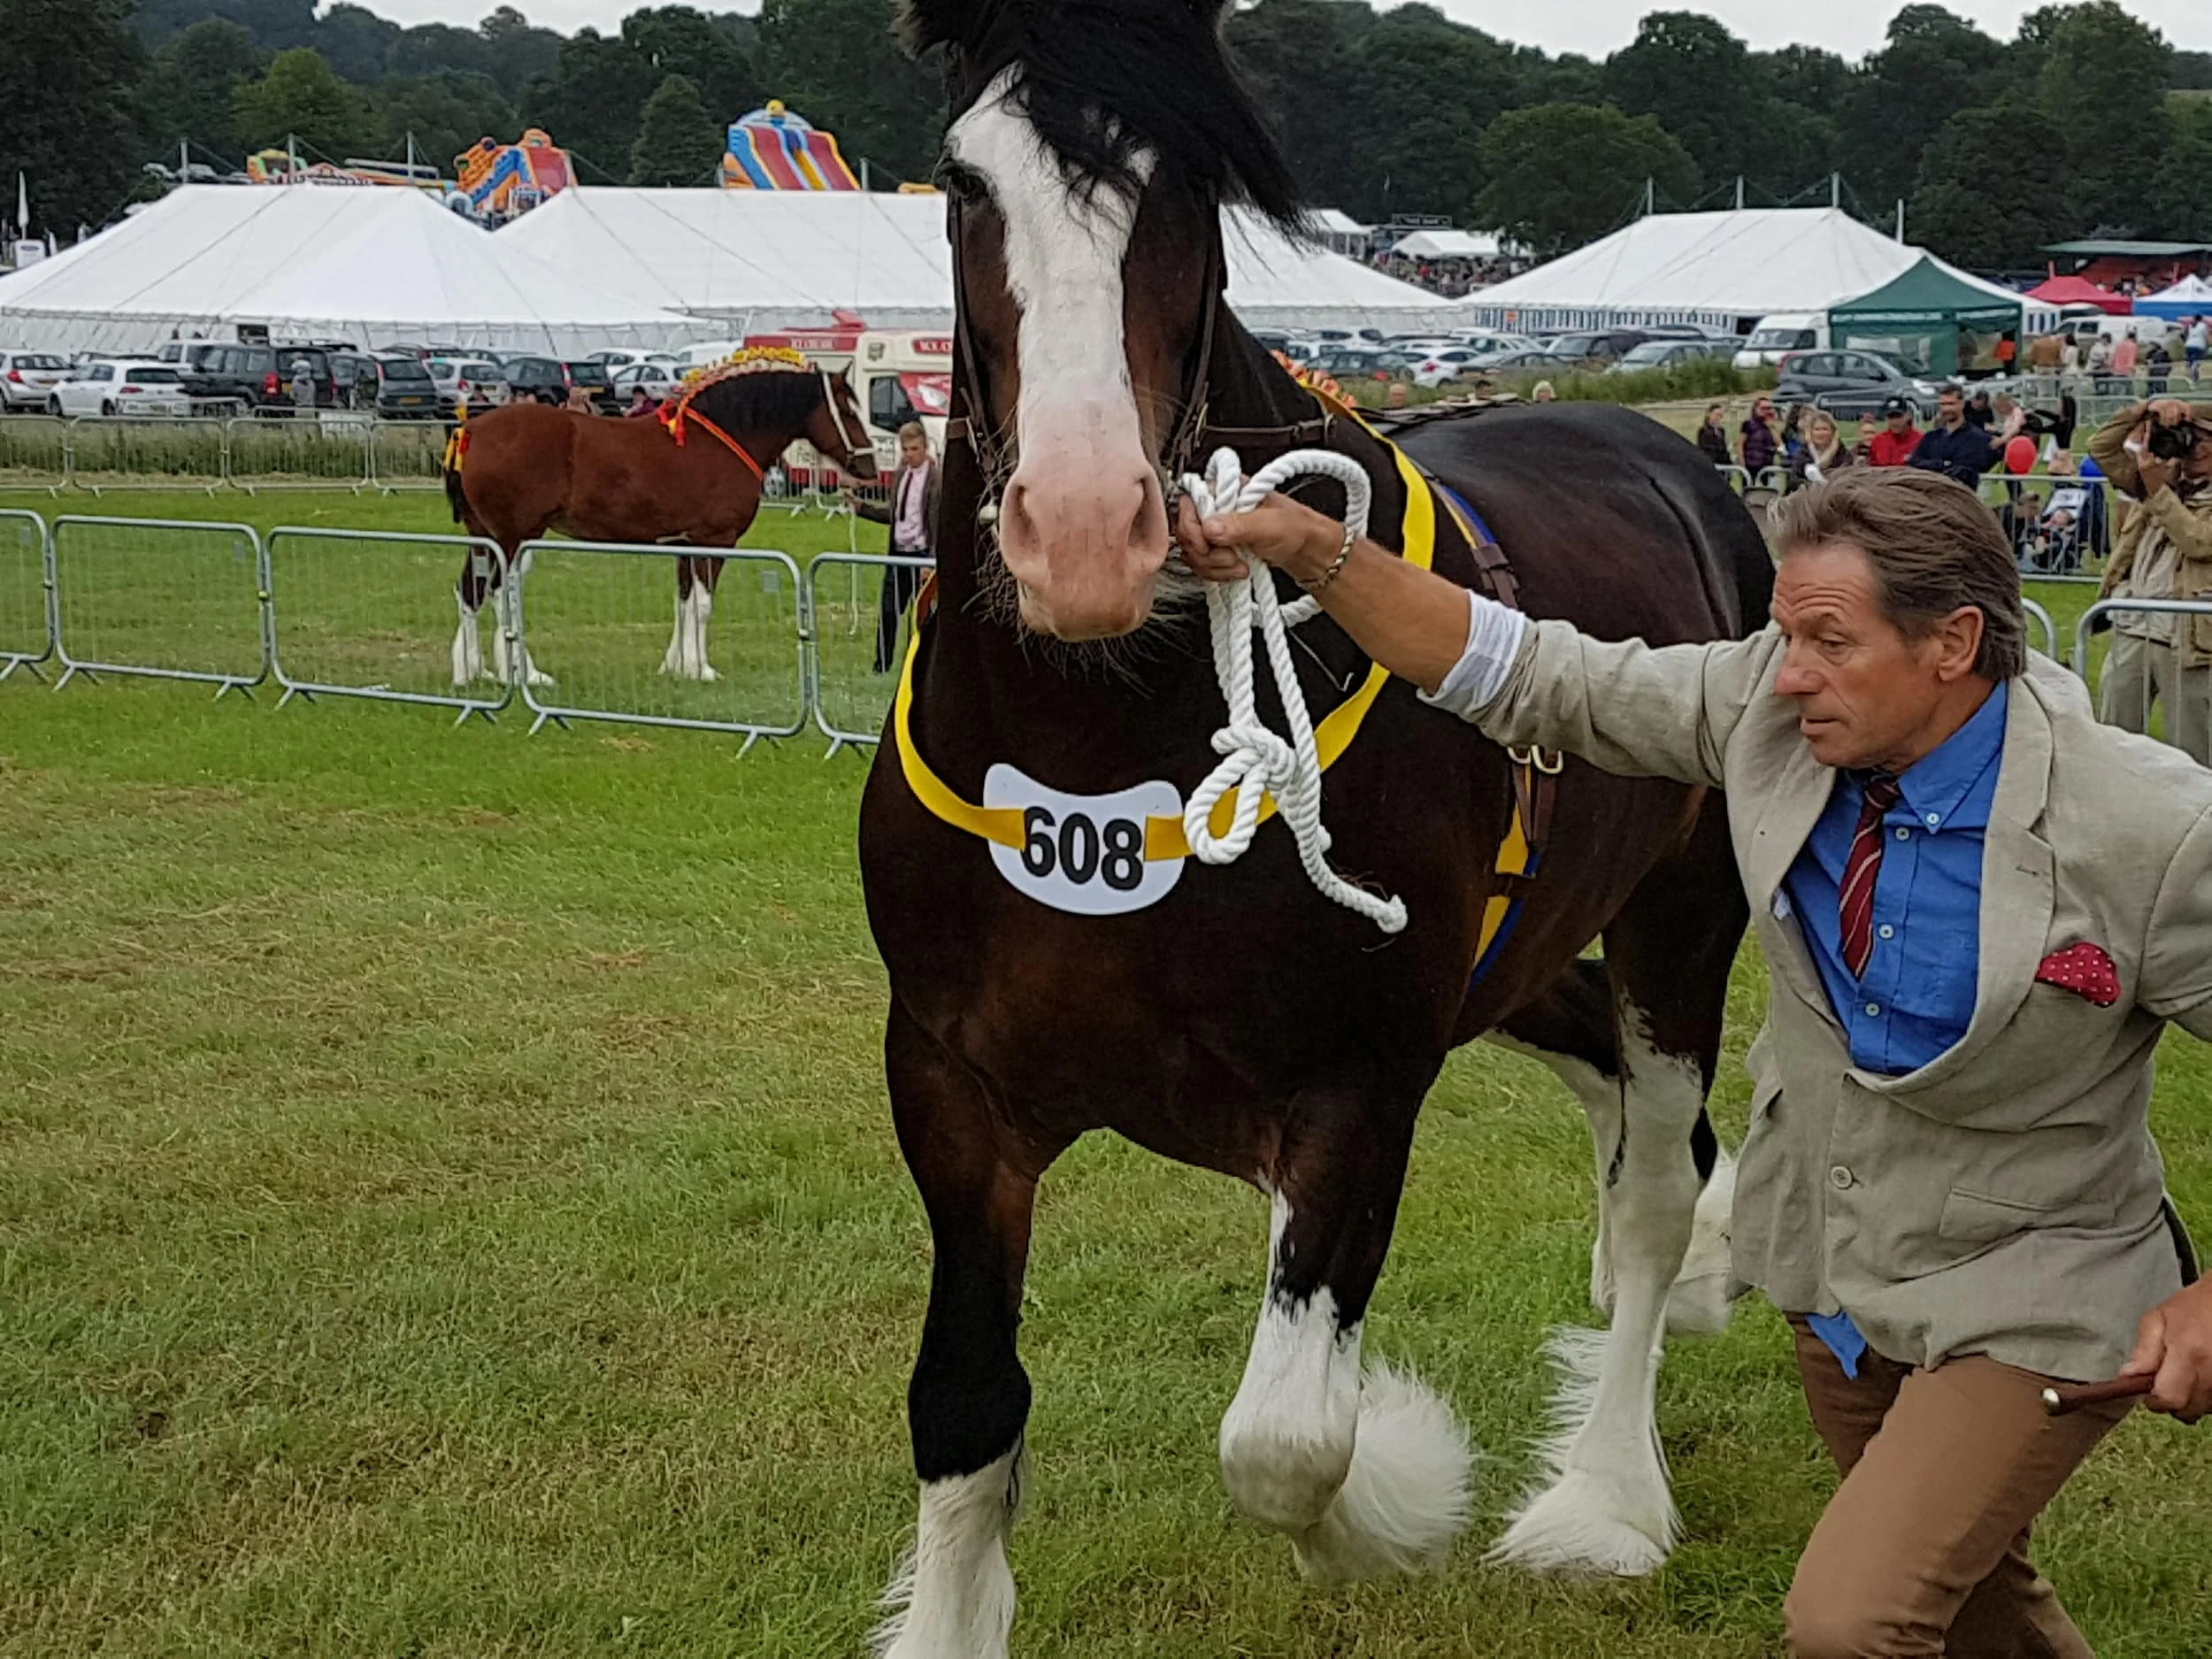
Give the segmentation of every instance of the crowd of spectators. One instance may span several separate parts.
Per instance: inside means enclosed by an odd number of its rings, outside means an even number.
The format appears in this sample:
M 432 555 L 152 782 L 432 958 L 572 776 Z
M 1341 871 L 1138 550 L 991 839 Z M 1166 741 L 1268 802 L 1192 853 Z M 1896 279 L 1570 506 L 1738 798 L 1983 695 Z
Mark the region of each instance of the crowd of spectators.
M 1436 257 L 1417 259 L 1386 250 L 1374 255 L 1369 263 L 1385 273 L 1448 298 L 1455 298 L 1523 273 L 1534 264 L 1530 258 L 1502 254 L 1482 259 Z
M 1907 467 L 1939 472 L 1983 494 L 2012 542 L 2024 574 L 2063 574 L 2105 556 L 2101 598 L 2212 601 L 2212 405 L 2152 396 L 2118 410 L 2089 437 L 2084 457 L 2073 454 L 2079 413 L 2070 391 L 2034 408 L 2008 392 L 1942 386 L 1933 422 L 1924 426 L 1912 403 L 1894 397 L 1848 434 L 1844 420 L 1809 404 L 1781 411 L 1763 393 L 1732 426 L 1728 404 L 1710 403 L 1694 435 L 1699 448 L 1717 466 L 1741 469 L 1747 492 L 1786 494 L 1854 467 Z M 2100 687 L 2100 718 L 2128 730 L 2156 732 L 2203 764 L 2212 764 L 2212 610 L 2200 616 L 2121 610 L 2106 618 L 2114 637 Z

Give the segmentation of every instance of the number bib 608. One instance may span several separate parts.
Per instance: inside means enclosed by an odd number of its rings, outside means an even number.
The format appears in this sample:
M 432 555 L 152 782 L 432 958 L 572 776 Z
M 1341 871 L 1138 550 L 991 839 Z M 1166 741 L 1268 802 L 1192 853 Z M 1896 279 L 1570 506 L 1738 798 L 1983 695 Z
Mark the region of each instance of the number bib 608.
M 1151 817 L 1181 818 L 1184 804 L 1173 784 L 1156 780 L 1104 796 L 1068 795 L 1035 781 L 1010 764 L 1000 763 L 990 767 L 984 782 L 984 805 L 1022 811 L 1025 841 L 1019 849 L 991 841 L 990 853 L 1002 877 L 1038 902 L 1071 913 L 1103 916 L 1132 912 L 1159 902 L 1179 881 L 1185 859 L 1145 860 L 1145 821 Z

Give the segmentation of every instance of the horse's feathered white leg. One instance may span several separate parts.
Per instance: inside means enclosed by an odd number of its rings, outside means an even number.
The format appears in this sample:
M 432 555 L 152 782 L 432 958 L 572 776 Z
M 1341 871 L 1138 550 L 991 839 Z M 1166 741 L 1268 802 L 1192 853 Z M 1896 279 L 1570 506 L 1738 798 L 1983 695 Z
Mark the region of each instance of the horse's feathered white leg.
M 688 588 L 680 582 L 675 605 L 675 618 L 671 638 L 659 671 L 664 675 L 683 677 L 683 655 L 687 639 L 691 603 Z
M 1608 1333 L 1556 1333 L 1551 1351 L 1561 1375 L 1554 1408 L 1555 1434 L 1538 1448 L 1550 1481 L 1524 1502 L 1493 1551 L 1493 1557 L 1540 1571 L 1642 1574 L 1662 1565 L 1680 1532 L 1655 1418 L 1656 1375 L 1670 1296 L 1690 1241 L 1700 1186 L 1691 1148 L 1691 1132 L 1702 1105 L 1705 1084 L 1697 1061 L 1661 1052 L 1649 1044 L 1641 1016 L 1624 1009 L 1621 1084 L 1628 1107 L 1611 1126 L 1618 1136 L 1601 1156 L 1608 1198 L 1605 1243 L 1613 1281 L 1612 1327 Z
M 720 677 L 709 660 L 708 645 L 708 625 L 712 613 L 714 595 L 710 588 L 702 585 L 695 588 L 689 677 L 703 682 L 716 682 Z
M 1003 1659 L 1016 1606 L 1016 1586 L 1003 1548 L 1019 1506 L 1025 1453 L 1018 1447 L 974 1474 L 932 1481 L 923 1486 L 916 1543 L 882 1598 L 887 1617 L 872 1635 L 872 1646 L 880 1659 Z
M 456 688 L 467 687 L 486 672 L 481 647 L 478 610 L 456 594 L 459 619 L 452 648 L 452 680 Z
M 1467 1517 L 1469 1451 L 1465 1434 L 1448 1406 L 1412 1375 L 1377 1364 L 1362 1378 L 1359 1324 L 1340 1322 L 1333 1294 L 1325 1285 L 1301 1302 L 1286 1294 L 1279 1277 L 1291 1206 L 1279 1194 L 1273 1204 L 1270 1280 L 1243 1380 L 1220 1429 L 1218 1449 L 1232 1502 L 1248 1518 L 1291 1535 L 1301 1570 L 1320 1582 L 1339 1582 L 1392 1571 L 1416 1572 L 1440 1568 Z

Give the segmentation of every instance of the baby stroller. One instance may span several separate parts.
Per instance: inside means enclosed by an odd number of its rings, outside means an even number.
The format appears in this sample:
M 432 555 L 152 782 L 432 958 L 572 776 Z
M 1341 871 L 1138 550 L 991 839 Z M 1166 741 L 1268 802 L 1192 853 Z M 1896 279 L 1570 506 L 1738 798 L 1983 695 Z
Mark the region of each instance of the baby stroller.
M 2093 488 L 2077 483 L 2062 483 L 2055 488 L 2038 511 L 2023 511 L 2036 499 L 2030 495 L 2014 504 L 2015 550 L 2023 572 L 2047 575 L 2071 574 L 2078 571 L 2084 556 L 2084 534 Z

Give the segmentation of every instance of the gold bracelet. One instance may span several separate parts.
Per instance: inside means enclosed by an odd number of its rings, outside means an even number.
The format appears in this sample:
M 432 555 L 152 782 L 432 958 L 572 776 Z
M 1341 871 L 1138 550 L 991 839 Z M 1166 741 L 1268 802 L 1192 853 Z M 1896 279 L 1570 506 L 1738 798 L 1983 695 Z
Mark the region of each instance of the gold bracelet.
M 1317 595 L 1332 584 L 1340 574 L 1354 548 L 1356 537 L 1352 528 L 1348 523 L 1344 527 L 1342 543 L 1333 560 L 1318 578 L 1310 582 L 1300 579 L 1298 585 L 1308 594 Z

